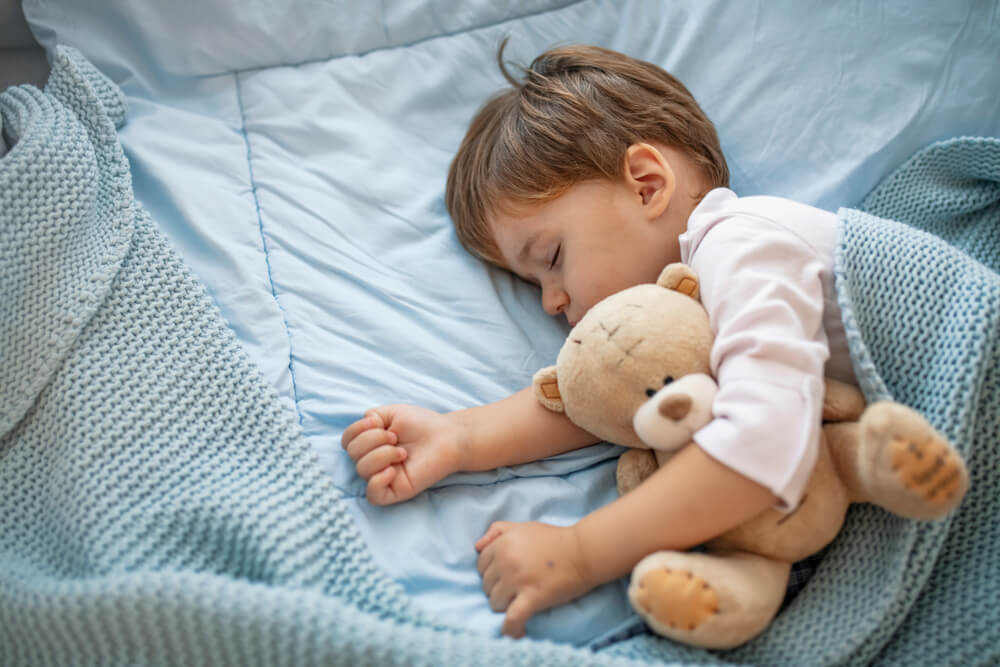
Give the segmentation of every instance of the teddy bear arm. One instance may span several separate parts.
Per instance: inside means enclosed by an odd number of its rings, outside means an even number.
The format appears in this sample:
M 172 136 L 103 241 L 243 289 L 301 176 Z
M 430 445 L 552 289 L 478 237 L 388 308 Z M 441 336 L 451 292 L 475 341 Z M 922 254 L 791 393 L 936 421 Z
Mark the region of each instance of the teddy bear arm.
M 619 458 L 616 471 L 616 479 L 618 494 L 622 496 L 638 486 L 658 469 L 658 463 L 652 450 L 630 449 Z

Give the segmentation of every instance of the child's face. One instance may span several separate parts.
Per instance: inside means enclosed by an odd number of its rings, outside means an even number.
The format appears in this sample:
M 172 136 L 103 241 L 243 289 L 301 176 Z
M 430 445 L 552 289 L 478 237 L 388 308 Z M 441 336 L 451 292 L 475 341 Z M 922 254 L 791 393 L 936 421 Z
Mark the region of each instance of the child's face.
M 571 326 L 575 325 L 591 307 L 607 296 L 637 284 L 655 282 L 661 270 L 670 262 L 679 261 L 678 234 L 684 230 L 662 218 L 651 219 L 639 195 L 625 184 L 611 181 L 592 181 L 575 185 L 556 199 L 542 204 L 517 207 L 513 213 L 495 214 L 491 220 L 496 240 L 507 264 L 519 276 L 542 287 L 542 307 L 553 316 L 564 314 Z

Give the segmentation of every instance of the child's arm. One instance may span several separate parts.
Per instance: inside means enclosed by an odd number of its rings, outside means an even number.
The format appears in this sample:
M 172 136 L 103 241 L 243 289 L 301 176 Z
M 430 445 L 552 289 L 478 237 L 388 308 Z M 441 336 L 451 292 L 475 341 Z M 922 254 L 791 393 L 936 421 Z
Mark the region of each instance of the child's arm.
M 367 410 L 365 417 L 346 428 L 341 443 L 355 463 L 358 474 L 368 481 L 367 496 L 371 503 L 381 505 L 407 500 L 448 475 L 460 471 L 481 471 L 537 460 L 595 443 L 598 439 L 576 426 L 563 415 L 552 412 L 541 406 L 530 387 L 495 403 L 444 414 L 410 405 L 390 405 Z
M 584 517 L 575 525 L 563 528 L 540 523 L 495 522 L 475 545 L 480 552 L 478 567 L 483 579 L 483 587 L 495 611 L 507 611 L 502 632 L 515 638 L 524 635 L 524 623 L 537 612 L 571 600 L 604 583 L 627 574 L 645 556 L 662 549 L 687 549 L 726 532 L 775 504 L 776 498 L 769 490 L 713 459 L 696 445 L 686 447 L 633 491 Z

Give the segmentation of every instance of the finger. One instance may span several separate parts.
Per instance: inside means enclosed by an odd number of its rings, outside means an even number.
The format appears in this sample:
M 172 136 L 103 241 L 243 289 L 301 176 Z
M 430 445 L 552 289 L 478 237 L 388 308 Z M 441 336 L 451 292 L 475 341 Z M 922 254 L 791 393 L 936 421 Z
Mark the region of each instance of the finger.
M 489 600 L 491 609 L 496 612 L 502 612 L 507 610 L 512 601 L 515 597 L 516 593 L 511 587 L 505 585 L 501 582 L 493 588 L 489 594 Z
M 490 596 L 500 579 L 501 575 L 501 568 L 497 567 L 488 567 L 482 575 L 482 589 L 487 596 Z
M 354 438 L 363 432 L 372 429 L 387 429 L 399 407 L 398 405 L 387 405 L 385 406 L 380 406 L 366 410 L 363 417 L 349 425 L 343 433 L 341 438 L 342 446 L 346 449 Z
M 487 547 L 498 537 L 502 534 L 506 526 L 509 525 L 509 522 L 495 522 L 490 525 L 487 531 L 475 544 L 475 548 L 478 552 L 482 552 Z
M 520 638 L 524 636 L 525 632 L 525 625 L 527 621 L 534 613 L 534 601 L 530 594 L 520 593 L 508 605 L 504 621 L 501 630 L 502 634 L 514 638 Z
M 365 411 L 365 416 L 369 418 L 375 422 L 375 428 L 386 428 L 386 422 L 378 408 L 373 408 Z
M 357 461 L 356 468 L 358 475 L 364 479 L 368 479 L 377 473 L 389 466 L 400 463 L 407 458 L 407 453 L 405 449 L 389 445 L 385 445 L 374 448 Z
M 375 449 L 384 445 L 396 445 L 398 442 L 398 436 L 394 433 L 381 429 L 372 428 L 363 432 L 357 436 L 347 445 L 346 450 L 349 456 L 356 462 Z
M 389 466 L 369 479 L 366 491 L 366 497 L 369 503 L 376 505 L 383 505 L 392 503 L 395 499 L 395 494 L 392 489 L 391 484 L 397 473 L 397 466 Z
M 500 530 L 491 526 L 485 534 L 477 540 L 474 546 L 477 552 L 481 553 L 485 549 L 498 537 L 501 535 Z
M 400 408 L 405 407 L 401 404 L 392 404 L 388 405 L 379 406 L 370 409 L 365 412 L 365 416 L 375 420 L 377 427 L 387 429 L 391 428 L 396 414 Z
M 361 433 L 372 428 L 381 427 L 377 420 L 366 412 L 365 416 L 349 425 L 344 431 L 341 438 L 342 447 L 346 449 L 352 440 Z
M 495 557 L 495 550 L 488 548 L 482 552 L 481 552 L 477 560 L 477 569 L 481 576 L 485 573 L 493 562 Z

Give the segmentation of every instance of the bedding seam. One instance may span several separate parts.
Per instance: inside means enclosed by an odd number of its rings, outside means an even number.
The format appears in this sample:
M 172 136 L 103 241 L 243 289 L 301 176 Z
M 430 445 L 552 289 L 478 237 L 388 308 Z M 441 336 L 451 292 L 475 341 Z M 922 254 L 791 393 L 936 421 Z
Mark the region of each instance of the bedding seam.
M 265 261 L 266 272 L 271 291 L 272 297 L 281 315 L 282 323 L 285 330 L 289 353 L 288 368 L 291 380 L 293 401 L 299 426 L 304 429 L 303 416 L 300 409 L 296 378 L 293 366 L 292 340 L 286 312 L 278 298 L 275 284 L 273 278 L 271 260 L 263 223 L 262 215 L 252 161 L 252 150 L 246 123 L 247 119 L 243 101 L 239 72 L 233 72 L 235 87 L 236 99 L 240 115 L 240 130 L 246 150 L 248 173 L 251 189 Z

